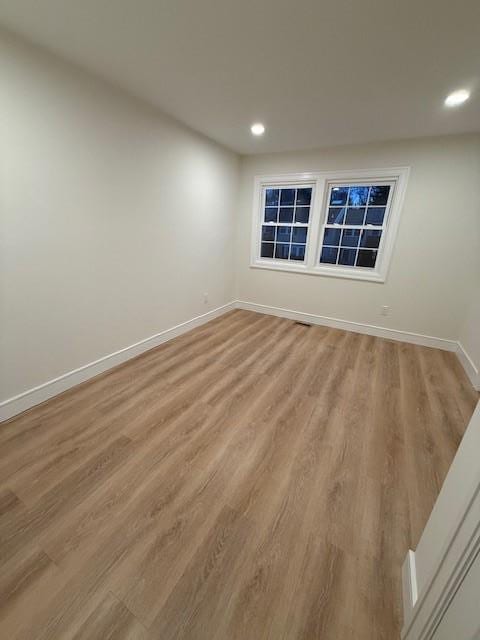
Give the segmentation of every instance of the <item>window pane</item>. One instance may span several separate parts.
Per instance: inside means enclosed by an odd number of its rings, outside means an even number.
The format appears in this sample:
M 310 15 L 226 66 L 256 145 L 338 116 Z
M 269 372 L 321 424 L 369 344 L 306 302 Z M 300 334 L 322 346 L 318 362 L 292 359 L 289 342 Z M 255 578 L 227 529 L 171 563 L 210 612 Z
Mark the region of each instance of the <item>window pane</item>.
M 361 247 L 372 248 L 378 248 L 382 234 L 382 230 L 364 230 L 362 234 Z
M 336 262 L 337 257 L 338 249 L 337 247 L 331 248 L 333 247 L 324 247 L 323 246 L 321 255 L 320 260 L 321 263 L 328 263 L 335 264 Z
M 308 223 L 309 219 L 309 207 L 296 207 L 295 214 L 295 221 L 298 223 Z
M 271 189 L 266 189 L 266 193 L 265 202 L 266 206 L 273 206 L 278 205 L 279 201 L 279 194 L 280 190 L 278 189 L 273 189 L 269 188 Z
M 275 246 L 275 258 L 284 259 L 288 259 L 290 245 L 288 244 L 278 244 L 278 242 Z
M 273 258 L 274 250 L 274 243 L 268 243 L 262 242 L 261 247 L 261 257 L 264 258 Z
M 369 224 L 379 226 L 383 224 L 386 208 L 384 207 L 368 207 L 367 212 L 365 224 Z
M 265 210 L 265 222 L 277 222 L 277 214 L 278 210 L 277 207 L 273 208 L 266 207 Z
M 349 266 L 354 266 L 355 262 L 356 253 L 356 249 L 340 249 L 338 264 Z
M 344 229 L 343 232 L 341 245 L 348 247 L 357 247 L 359 242 L 360 236 L 360 230 L 354 229 Z
M 351 186 L 349 190 L 349 194 L 348 203 L 349 206 L 358 207 L 366 205 L 369 190 L 369 186 Z
M 307 228 L 305 227 L 294 227 L 293 229 L 292 238 L 292 242 L 299 243 L 306 243 L 307 235 Z
M 341 229 L 326 228 L 324 235 L 323 244 L 326 245 L 338 246 L 340 243 Z
M 295 197 L 295 189 L 282 189 L 281 192 L 280 201 L 280 205 L 283 206 L 290 206 L 294 205 Z
M 364 221 L 365 213 L 365 208 L 363 207 L 361 208 L 348 208 L 346 216 L 345 224 L 350 225 L 362 225 Z
M 291 246 L 290 259 L 293 260 L 298 260 L 303 261 L 305 256 L 305 245 L 292 244 Z
M 279 211 L 279 222 L 288 223 L 292 223 L 293 221 L 293 215 L 294 211 L 293 207 L 281 207 Z
M 343 224 L 345 215 L 345 207 L 329 207 L 328 218 L 327 220 L 329 224 Z
M 347 202 L 348 191 L 348 187 L 333 187 L 331 191 L 330 198 L 330 206 L 341 206 L 346 204 Z
M 371 205 L 386 205 L 388 200 L 388 196 L 390 191 L 390 186 L 386 185 L 382 185 L 380 186 L 372 186 L 370 192 L 368 204 Z
M 291 238 L 291 231 L 292 227 L 288 226 L 278 226 L 277 229 L 277 242 L 288 243 L 290 242 Z
M 312 189 L 310 188 L 303 188 L 297 190 L 297 202 L 296 200 L 297 205 L 310 205 L 311 199 L 311 195 Z
M 274 226 L 265 226 L 265 224 L 262 228 L 262 241 L 274 241 L 275 239 L 275 233 L 276 227 Z
M 357 261 L 355 266 L 373 268 L 376 262 L 377 252 L 376 250 L 360 249 L 358 253 Z

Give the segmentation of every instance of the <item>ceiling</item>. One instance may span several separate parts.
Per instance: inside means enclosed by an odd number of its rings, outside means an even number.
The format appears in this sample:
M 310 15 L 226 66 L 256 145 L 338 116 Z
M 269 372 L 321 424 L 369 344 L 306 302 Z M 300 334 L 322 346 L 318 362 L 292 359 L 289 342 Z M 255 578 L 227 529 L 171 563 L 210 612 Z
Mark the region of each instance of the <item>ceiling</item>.
M 41 0 L 0 0 L 0 20 L 6 27 L 113 82 L 240 154 L 292 150 L 389 139 L 475 131 L 480 131 L 480 0 L 269 0 Z M 442 103 L 447 93 L 465 86 L 472 91 L 472 99 L 457 109 L 446 109 Z M 253 121 L 262 121 L 268 129 L 262 138 L 252 138 L 249 128 Z

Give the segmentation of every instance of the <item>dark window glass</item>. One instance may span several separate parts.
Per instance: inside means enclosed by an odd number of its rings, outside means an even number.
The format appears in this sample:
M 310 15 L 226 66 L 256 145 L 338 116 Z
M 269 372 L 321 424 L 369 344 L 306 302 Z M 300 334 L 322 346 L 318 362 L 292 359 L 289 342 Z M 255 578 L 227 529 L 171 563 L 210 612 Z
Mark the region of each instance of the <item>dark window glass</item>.
M 280 201 L 280 205 L 283 206 L 290 206 L 294 205 L 295 199 L 295 189 L 282 189 L 281 192 Z
M 289 226 L 278 226 L 277 229 L 277 242 L 288 243 L 290 242 L 291 238 L 291 229 L 293 229 Z
M 277 207 L 273 208 L 266 207 L 265 210 L 265 222 L 277 222 L 277 215 L 278 211 Z
M 342 237 L 341 245 L 345 247 L 357 247 L 359 242 L 360 236 L 360 230 L 354 229 L 344 229 Z
M 264 258 L 273 258 L 274 250 L 274 243 L 268 243 L 262 242 L 261 247 L 261 257 Z
M 347 202 L 348 191 L 348 187 L 333 187 L 331 191 L 330 200 L 330 206 L 344 206 Z
M 330 207 L 328 213 L 327 223 L 331 224 L 343 224 L 345 216 L 345 207 Z
M 380 239 L 381 239 L 382 231 L 380 230 L 364 230 L 362 234 L 361 247 L 369 248 L 373 248 L 375 249 L 379 247 Z
M 323 244 L 326 245 L 338 246 L 340 243 L 341 229 L 326 228 L 324 235 Z
M 305 256 L 305 245 L 300 245 L 292 244 L 291 246 L 290 259 L 293 260 L 298 260 L 303 261 Z
M 354 207 L 360 207 L 366 205 L 369 191 L 369 186 L 351 186 L 349 190 L 348 205 Z
M 274 226 L 265 226 L 265 224 L 262 228 L 262 241 L 274 241 L 275 239 L 275 233 L 276 227 Z
M 361 208 L 348 208 L 346 215 L 345 224 L 350 225 L 362 225 L 364 221 L 365 213 L 365 208 L 363 207 Z
M 306 243 L 307 235 L 307 228 L 305 227 L 293 227 L 292 238 L 292 242 L 297 243 Z
M 309 219 L 309 207 L 296 207 L 295 214 L 295 221 L 298 223 L 308 223 Z
M 296 204 L 299 205 L 310 205 L 311 201 L 311 195 L 312 189 L 310 188 L 302 188 L 297 190 L 297 197 Z
M 266 189 L 266 201 L 265 199 L 266 206 L 273 206 L 278 205 L 279 201 L 279 194 L 280 190 L 278 189 Z
M 338 264 L 349 266 L 354 266 L 355 262 L 356 253 L 356 249 L 345 249 L 341 248 L 340 250 Z
M 292 223 L 293 221 L 294 208 L 292 207 L 281 207 L 279 211 L 279 222 L 284 223 Z
M 320 259 L 320 263 L 326 263 L 335 264 L 337 259 L 338 248 L 328 247 L 323 247 Z
M 387 203 L 390 190 L 390 186 L 386 185 L 379 186 L 371 186 L 368 204 L 371 205 L 386 205 Z
M 289 253 L 289 249 L 290 245 L 288 244 L 278 244 L 278 242 L 275 246 L 275 258 L 282 259 L 288 259 Z
M 383 224 L 386 208 L 384 207 L 368 207 L 367 212 L 365 224 L 368 224 L 380 226 Z
M 358 253 L 357 261 L 355 266 L 373 268 L 376 262 L 377 252 L 376 250 L 360 249 Z

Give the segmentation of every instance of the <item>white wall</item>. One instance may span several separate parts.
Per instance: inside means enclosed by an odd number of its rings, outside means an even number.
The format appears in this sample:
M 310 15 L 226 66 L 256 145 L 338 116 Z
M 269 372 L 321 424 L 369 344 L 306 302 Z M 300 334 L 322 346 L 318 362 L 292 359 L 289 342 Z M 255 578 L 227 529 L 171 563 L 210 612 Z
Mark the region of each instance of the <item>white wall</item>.
M 414 640 L 433 637 L 433 629 L 447 610 L 450 602 L 468 572 L 470 564 L 480 550 L 480 469 L 479 462 L 480 440 L 480 403 L 478 403 L 448 473 L 414 554 L 413 575 L 404 566 L 404 582 L 415 581 L 418 591 L 418 597 L 412 609 L 408 602 L 404 603 L 405 622 L 402 637 L 406 640 Z M 450 625 L 462 606 L 468 605 L 472 598 L 478 603 L 478 590 L 473 593 L 463 593 L 450 613 Z M 464 616 L 462 625 L 456 628 L 458 640 L 469 639 L 473 637 L 464 632 L 473 618 Z M 468 591 L 472 588 L 471 582 L 478 582 L 478 565 L 471 581 L 467 581 Z M 454 637 L 439 632 L 438 637 Z M 477 624 L 479 619 L 477 609 L 476 614 Z M 426 633 L 427 628 L 432 634 Z
M 478 276 L 477 286 L 473 291 L 472 298 L 468 306 L 466 316 L 460 330 L 459 340 L 463 348 L 468 355 L 471 363 L 471 376 L 476 387 L 480 390 L 480 276 Z M 480 245 L 477 250 L 477 255 L 480 261 Z M 480 206 L 479 208 L 479 217 L 480 215 Z
M 238 181 L 238 157 L 123 93 L 53 57 L 3 34 L 0 40 L 0 205 L 1 223 L 0 290 L 1 296 L 0 401 L 228 302 L 233 298 L 233 258 L 234 206 Z M 209 304 L 203 303 L 203 292 L 209 292 Z
M 478 239 L 480 235 L 480 218 L 478 205 L 480 194 L 480 136 L 471 135 L 338 148 L 327 150 L 245 157 L 242 162 L 237 243 L 237 297 L 241 300 L 453 340 L 458 340 L 460 330 L 475 283 L 480 280 L 478 257 Z M 249 268 L 254 175 L 324 170 L 388 167 L 402 165 L 411 167 L 404 208 L 389 273 L 384 284 Z M 385 317 L 380 315 L 381 305 L 391 306 L 391 316 Z

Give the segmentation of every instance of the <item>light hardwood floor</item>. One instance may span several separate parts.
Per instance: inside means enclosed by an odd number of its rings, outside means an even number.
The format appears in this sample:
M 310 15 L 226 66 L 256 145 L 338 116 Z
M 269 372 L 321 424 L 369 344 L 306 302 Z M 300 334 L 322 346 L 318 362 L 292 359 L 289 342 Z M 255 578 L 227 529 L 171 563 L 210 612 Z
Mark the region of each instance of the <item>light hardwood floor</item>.
M 145 354 L 0 426 L 0 637 L 11 639 L 81 639 L 300 640 L 398 640 L 401 623 L 400 569 L 407 549 L 415 546 L 478 398 L 454 354 L 321 327 L 305 327 L 288 320 L 237 310 Z

